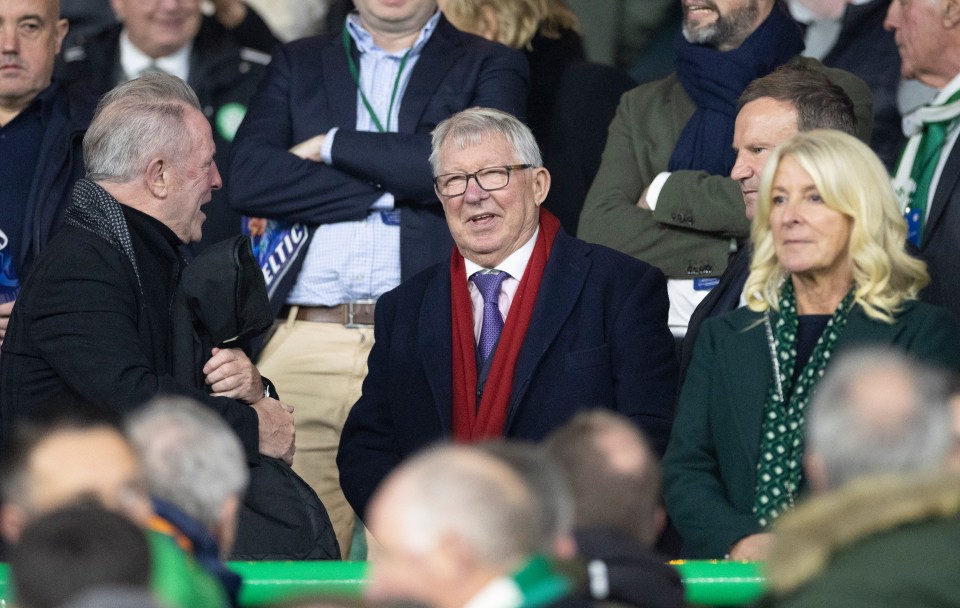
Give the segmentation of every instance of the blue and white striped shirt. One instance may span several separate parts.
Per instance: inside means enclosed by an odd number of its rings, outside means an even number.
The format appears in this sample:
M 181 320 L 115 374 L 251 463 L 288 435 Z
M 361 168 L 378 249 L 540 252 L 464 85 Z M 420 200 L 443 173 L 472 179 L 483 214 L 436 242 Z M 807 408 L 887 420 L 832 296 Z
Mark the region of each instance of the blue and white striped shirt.
M 400 284 L 400 209 L 394 209 L 394 195 L 386 191 L 370 208 L 370 212 L 364 220 L 338 222 L 317 227 L 295 285 L 287 299 L 288 304 L 332 306 L 350 301 L 376 298 Z M 356 14 L 348 15 L 346 26 L 360 53 L 359 75 L 360 86 L 384 127 L 393 133 L 398 131 L 399 109 L 412 72 L 440 17 L 439 11 L 428 20 L 410 51 L 402 75 L 397 79 L 401 62 L 406 51 L 388 53 L 374 44 L 371 34 L 365 30 Z M 356 129 L 360 131 L 378 131 L 358 93 Z M 325 163 L 332 163 L 331 152 L 337 129 L 328 131 L 321 154 Z M 397 85 L 396 99 L 388 122 L 386 118 L 395 81 Z

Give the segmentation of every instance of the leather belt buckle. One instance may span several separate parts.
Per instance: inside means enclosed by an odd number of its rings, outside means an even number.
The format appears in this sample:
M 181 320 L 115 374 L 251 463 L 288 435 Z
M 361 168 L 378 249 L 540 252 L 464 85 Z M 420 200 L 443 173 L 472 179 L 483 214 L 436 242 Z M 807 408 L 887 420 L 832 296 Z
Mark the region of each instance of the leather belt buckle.
M 348 302 L 342 305 L 346 308 L 347 319 L 343 326 L 349 328 L 371 327 L 374 323 L 375 300 L 371 299 L 367 299 Z

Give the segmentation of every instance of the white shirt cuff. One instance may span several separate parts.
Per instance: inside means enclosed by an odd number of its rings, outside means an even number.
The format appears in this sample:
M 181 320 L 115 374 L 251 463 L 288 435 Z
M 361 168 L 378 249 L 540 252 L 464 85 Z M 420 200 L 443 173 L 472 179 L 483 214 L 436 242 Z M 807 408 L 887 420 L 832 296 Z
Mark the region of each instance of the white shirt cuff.
M 648 188 L 647 192 L 646 201 L 648 206 L 651 211 L 655 210 L 659 196 L 667 180 L 671 174 L 670 172 L 660 172 L 654 179 Z
M 332 127 L 327 133 L 321 148 L 321 157 L 324 163 L 330 165 L 333 163 L 332 156 L 332 149 L 335 135 L 338 130 L 338 127 Z

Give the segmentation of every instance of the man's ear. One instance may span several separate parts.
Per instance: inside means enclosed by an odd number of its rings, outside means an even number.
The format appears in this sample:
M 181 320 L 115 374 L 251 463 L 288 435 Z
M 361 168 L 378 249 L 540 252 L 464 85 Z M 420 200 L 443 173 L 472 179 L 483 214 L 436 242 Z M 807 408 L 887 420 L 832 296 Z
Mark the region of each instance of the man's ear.
M 56 39 L 55 54 L 60 54 L 62 43 L 69 30 L 69 23 L 67 19 L 59 19 L 56 23 Z
M 952 29 L 960 25 L 960 0 L 941 0 L 942 4 L 942 24 L 945 29 Z
M 169 172 L 170 166 L 168 162 L 160 158 L 154 158 L 149 161 L 144 179 L 146 183 L 147 188 L 155 198 L 162 199 L 167 197 L 169 190 Z
M 545 200 L 550 189 L 551 181 L 551 177 L 549 171 L 543 167 L 532 168 L 534 172 L 534 185 L 533 183 L 535 199 L 538 206 Z
M 7 544 L 16 544 L 19 540 L 26 523 L 26 518 L 22 509 L 18 505 L 6 503 L 0 507 L 0 533 Z

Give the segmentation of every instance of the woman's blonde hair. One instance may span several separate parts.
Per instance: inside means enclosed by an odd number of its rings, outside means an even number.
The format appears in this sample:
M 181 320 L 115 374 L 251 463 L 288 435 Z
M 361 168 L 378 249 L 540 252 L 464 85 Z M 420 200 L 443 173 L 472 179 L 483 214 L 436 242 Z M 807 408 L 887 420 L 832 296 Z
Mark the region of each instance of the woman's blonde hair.
M 446 0 L 442 4 L 443 12 L 455 26 L 468 32 L 480 35 L 484 34 L 484 7 L 489 7 L 496 16 L 497 24 L 496 41 L 515 49 L 530 48 L 531 41 L 538 32 L 549 38 L 560 38 L 564 30 L 580 31 L 577 17 L 562 0 Z
M 460 29 L 479 35 L 483 33 L 484 23 L 482 9 L 486 6 L 491 8 L 496 16 L 498 27 L 496 35 L 496 41 L 512 48 L 521 49 L 528 45 L 538 30 L 543 14 L 545 3 L 541 0 L 446 0 L 443 4 L 443 12 L 451 22 Z
M 879 159 L 865 144 L 845 133 L 829 130 L 815 130 L 797 134 L 782 144 L 767 162 L 760 185 L 757 210 L 751 227 L 751 238 L 754 249 L 750 273 L 744 289 L 749 309 L 760 312 L 778 308 L 780 289 L 788 274 L 777 258 L 770 227 L 771 193 L 774 177 L 784 158 L 793 158 L 809 175 L 826 205 L 851 219 L 848 253 L 855 289 L 855 300 L 869 317 L 890 323 L 905 301 L 916 299 L 918 293 L 929 281 L 925 263 L 906 253 L 906 225 L 899 209 L 889 176 Z

